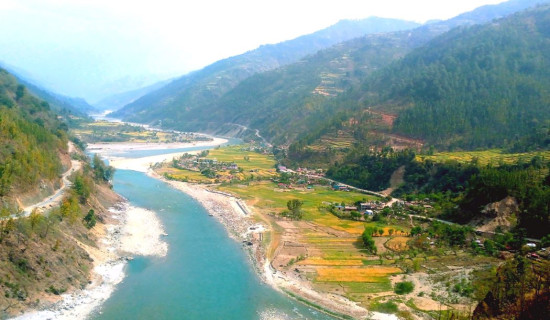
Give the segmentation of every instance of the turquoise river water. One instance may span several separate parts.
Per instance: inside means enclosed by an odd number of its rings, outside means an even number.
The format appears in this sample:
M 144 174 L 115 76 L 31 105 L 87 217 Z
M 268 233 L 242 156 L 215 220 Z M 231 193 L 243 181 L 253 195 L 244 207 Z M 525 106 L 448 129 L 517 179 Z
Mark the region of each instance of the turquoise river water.
M 164 182 L 151 178 L 142 173 L 126 170 L 117 170 L 114 179 L 114 190 L 129 200 L 131 205 L 148 209 L 156 212 L 168 236 L 164 238 L 168 245 L 168 253 L 164 258 L 137 257 L 128 263 L 126 270 L 126 276 L 110 297 L 90 318 L 95 319 L 299 319 L 333 319 L 332 317 L 310 308 L 263 284 L 255 272 L 241 244 L 231 239 L 221 224 L 207 213 L 205 209 L 195 200 L 189 196 L 172 188 Z

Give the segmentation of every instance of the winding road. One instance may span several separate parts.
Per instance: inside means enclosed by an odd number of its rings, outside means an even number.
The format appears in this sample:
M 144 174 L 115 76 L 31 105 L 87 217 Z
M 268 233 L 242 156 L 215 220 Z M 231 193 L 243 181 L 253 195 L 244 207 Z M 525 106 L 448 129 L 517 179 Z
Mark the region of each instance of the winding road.
M 72 186 L 72 182 L 67 179 L 73 173 L 81 168 L 81 162 L 76 160 L 71 160 L 71 166 L 62 176 L 62 184 L 60 188 L 56 190 L 54 194 L 46 197 L 41 201 L 32 205 L 28 206 L 23 209 L 23 213 L 19 216 L 24 217 L 29 216 L 34 209 L 37 208 L 52 206 L 61 202 L 63 196 L 68 188 Z

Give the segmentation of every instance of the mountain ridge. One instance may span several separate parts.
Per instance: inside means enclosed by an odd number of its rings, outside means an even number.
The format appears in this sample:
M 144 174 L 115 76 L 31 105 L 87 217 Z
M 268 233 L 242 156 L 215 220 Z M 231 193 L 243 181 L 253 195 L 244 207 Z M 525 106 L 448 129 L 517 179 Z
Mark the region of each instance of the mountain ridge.
M 386 28 L 381 22 L 381 18 L 372 17 L 361 21 L 354 21 L 348 20 L 319 31 L 315 33 L 273 45 L 264 45 L 240 55 L 218 61 L 200 70 L 192 72 L 173 81 L 164 87 L 149 94 L 126 106 L 112 115 L 116 117 L 120 117 L 131 121 L 135 120 L 132 114 L 141 113 L 151 113 L 146 116 L 154 118 L 156 113 L 156 109 L 163 108 L 168 108 L 175 112 L 180 108 L 196 108 L 201 106 L 204 101 L 213 101 L 235 86 L 241 81 L 256 73 L 270 70 L 295 61 L 304 56 L 315 52 L 320 49 L 339 42 L 344 38 L 354 37 L 370 32 L 380 32 Z M 393 29 L 405 29 L 419 24 L 393 19 L 382 19 L 394 25 Z M 370 30 L 362 31 L 366 27 L 362 25 L 368 26 Z
M 142 106 L 154 106 L 150 109 L 127 106 L 115 115 L 134 122 L 144 122 L 170 128 L 218 133 L 232 122 L 260 130 L 262 135 L 276 143 L 284 144 L 292 141 L 309 128 L 317 127 L 322 118 L 331 117 L 332 108 L 328 99 L 346 92 L 358 83 L 371 72 L 383 67 L 393 60 L 401 58 L 412 49 L 457 26 L 487 22 L 541 2 L 536 0 L 514 0 L 502 4 L 485 6 L 445 21 L 424 25 L 412 30 L 362 36 L 333 46 L 306 57 L 298 62 L 265 72 L 259 72 L 241 81 L 226 92 L 213 98 L 205 94 L 202 100 L 188 101 L 186 105 L 176 106 L 177 96 L 168 97 L 152 93 L 142 98 Z M 336 82 L 324 92 L 323 84 L 326 80 Z M 172 83 L 165 87 L 165 91 L 177 91 L 176 85 Z M 341 60 L 342 64 L 334 67 L 326 67 L 335 60 Z M 328 79 L 336 73 L 343 73 L 344 77 Z M 344 102 L 342 98 L 339 103 L 358 103 L 352 101 Z M 302 71 L 298 70 L 300 65 L 306 65 Z M 348 64 L 354 64 L 358 67 L 350 68 Z M 343 47 L 342 53 L 338 52 L 338 47 Z M 324 61 L 314 62 L 323 59 L 323 55 L 327 56 Z M 293 78 L 284 73 L 295 74 Z M 284 81 L 278 75 L 286 76 Z M 193 107 L 198 103 L 201 108 Z M 386 40 L 387 46 L 381 45 Z M 302 128 L 295 131 L 293 127 Z M 216 64 L 206 68 L 213 68 Z

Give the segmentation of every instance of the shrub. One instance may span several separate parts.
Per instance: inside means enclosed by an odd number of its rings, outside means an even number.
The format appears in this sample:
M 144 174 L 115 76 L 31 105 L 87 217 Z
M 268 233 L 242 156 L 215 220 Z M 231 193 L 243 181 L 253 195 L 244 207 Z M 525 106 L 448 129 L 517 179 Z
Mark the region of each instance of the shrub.
M 396 313 L 398 310 L 398 306 L 394 302 L 390 301 L 387 302 L 378 304 L 375 308 L 378 311 L 384 313 Z
M 404 282 L 397 282 L 394 288 L 394 292 L 397 294 L 406 294 L 412 292 L 414 289 L 414 285 L 412 282 L 408 281 L 404 281 Z

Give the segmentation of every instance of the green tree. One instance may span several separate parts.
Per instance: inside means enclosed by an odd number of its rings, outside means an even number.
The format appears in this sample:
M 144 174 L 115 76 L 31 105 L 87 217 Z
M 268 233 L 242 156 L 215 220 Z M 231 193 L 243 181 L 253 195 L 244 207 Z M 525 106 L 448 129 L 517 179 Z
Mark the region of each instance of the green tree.
M 292 199 L 287 202 L 287 207 L 290 212 L 291 219 L 292 218 L 297 220 L 301 220 L 303 216 L 302 206 L 304 202 L 298 199 Z
M 411 236 L 413 236 L 420 235 L 422 232 L 422 228 L 420 226 L 416 226 L 412 228 L 410 232 Z
M 90 209 L 84 218 L 85 219 L 83 219 L 87 228 L 90 229 L 94 227 L 96 223 L 96 217 L 95 213 L 93 209 Z
M 34 229 L 40 222 L 42 218 L 42 216 L 38 211 L 36 208 L 32 210 L 32 211 L 29 218 L 31 226 L 31 230 L 35 231 L 34 230 Z
M 372 238 L 372 229 L 368 228 L 366 228 L 362 234 L 362 238 L 363 244 L 364 244 L 366 249 L 373 254 L 375 254 L 377 253 L 377 249 L 375 243 L 375 242 Z

